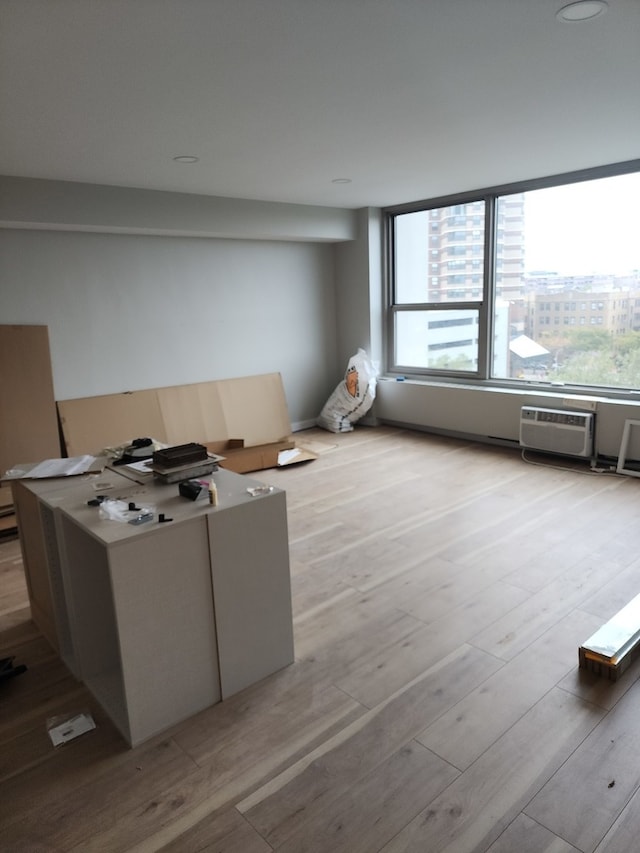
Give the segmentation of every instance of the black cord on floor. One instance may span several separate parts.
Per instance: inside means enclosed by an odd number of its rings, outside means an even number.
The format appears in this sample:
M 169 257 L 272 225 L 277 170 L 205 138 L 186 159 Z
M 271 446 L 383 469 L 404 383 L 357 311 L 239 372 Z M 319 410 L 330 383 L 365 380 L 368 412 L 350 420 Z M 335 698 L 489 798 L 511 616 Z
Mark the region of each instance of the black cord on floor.
M 590 470 L 585 470 L 575 467 L 568 467 L 552 464 L 548 462 L 539 461 L 535 461 L 527 457 L 526 453 L 526 449 L 522 448 L 522 460 L 529 464 L 561 471 L 590 475 L 624 476 L 617 473 L 616 469 L 612 466 L 606 467 L 596 467 L 597 463 L 597 459 L 590 459 Z

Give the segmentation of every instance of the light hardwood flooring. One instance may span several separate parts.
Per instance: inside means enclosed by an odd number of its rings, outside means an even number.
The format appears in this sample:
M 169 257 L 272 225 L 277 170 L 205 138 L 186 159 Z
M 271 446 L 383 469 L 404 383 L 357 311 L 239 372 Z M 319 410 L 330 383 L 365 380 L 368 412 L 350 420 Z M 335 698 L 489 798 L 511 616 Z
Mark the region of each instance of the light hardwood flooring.
M 640 850 L 640 661 L 615 684 L 578 670 L 578 646 L 640 590 L 640 480 L 591 473 L 588 465 L 547 458 L 548 465 L 527 464 L 516 451 L 387 427 L 357 427 L 353 433 L 335 435 L 315 430 L 297 436 L 321 451 L 317 461 L 257 475 L 287 491 L 296 654 L 294 665 L 130 751 L 87 691 L 71 677 L 30 620 L 18 541 L 0 543 L 0 657 L 14 655 L 29 671 L 0 685 L 0 850 L 15 853 L 152 851 L 238 853 L 467 853 L 633 853 Z M 50 717 L 90 709 L 98 728 L 54 750 L 45 730 Z

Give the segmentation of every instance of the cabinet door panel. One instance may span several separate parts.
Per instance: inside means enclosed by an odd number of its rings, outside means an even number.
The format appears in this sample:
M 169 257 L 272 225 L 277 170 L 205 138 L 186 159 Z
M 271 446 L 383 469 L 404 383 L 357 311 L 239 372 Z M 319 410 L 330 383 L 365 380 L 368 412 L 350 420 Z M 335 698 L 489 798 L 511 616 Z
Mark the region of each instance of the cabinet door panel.
M 149 534 L 109 548 L 113 597 L 123 664 L 123 673 L 132 743 L 136 743 L 221 700 L 207 533 L 203 518 L 174 525 L 167 524 Z
M 271 495 L 252 499 L 246 503 L 208 514 L 215 612 L 217 629 L 222 697 L 226 698 L 242 689 L 291 663 L 294 657 L 288 541 L 285 492 L 276 492 Z
M 59 651 L 59 645 L 49 573 L 47 554 L 47 544 L 40 514 L 40 504 L 38 498 L 21 481 L 15 481 L 12 485 L 13 499 L 19 526 L 22 558 L 33 620 L 55 650 Z

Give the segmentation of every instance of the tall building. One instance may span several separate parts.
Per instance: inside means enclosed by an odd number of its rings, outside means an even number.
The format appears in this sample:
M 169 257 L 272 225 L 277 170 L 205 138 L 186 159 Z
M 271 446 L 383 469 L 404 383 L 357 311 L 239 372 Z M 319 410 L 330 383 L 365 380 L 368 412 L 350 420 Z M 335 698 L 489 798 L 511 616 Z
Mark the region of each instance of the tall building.
M 428 231 L 428 298 L 430 302 L 479 300 L 482 296 L 485 247 L 484 242 L 484 230 L 485 216 L 483 200 L 470 203 L 428 210 L 428 221 L 424 224 Z M 501 199 L 496 216 L 496 244 L 497 270 L 496 297 L 507 299 L 521 298 L 524 292 L 524 194 L 517 194 Z

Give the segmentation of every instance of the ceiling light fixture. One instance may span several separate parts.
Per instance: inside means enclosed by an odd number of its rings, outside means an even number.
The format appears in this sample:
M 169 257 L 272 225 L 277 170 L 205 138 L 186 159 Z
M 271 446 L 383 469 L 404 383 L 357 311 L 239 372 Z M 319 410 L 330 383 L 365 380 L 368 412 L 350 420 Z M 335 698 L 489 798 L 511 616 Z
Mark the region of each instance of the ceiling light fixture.
M 330 181 L 334 184 L 348 184 L 352 182 L 351 179 L 347 178 L 335 178 Z
M 185 164 L 191 164 L 196 163 L 200 160 L 197 156 L 189 155 L 180 155 L 172 158 L 174 162 Z
M 609 5 L 603 0 L 579 0 L 562 8 L 557 12 L 556 17 L 563 22 L 573 22 L 591 20 L 605 13 Z

